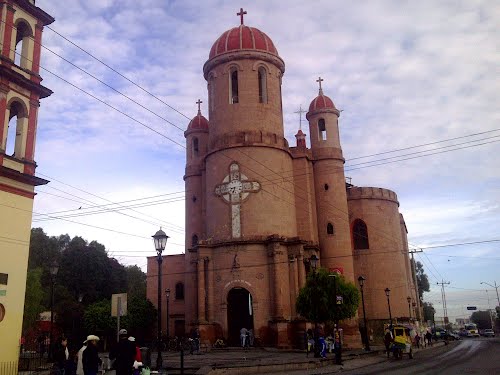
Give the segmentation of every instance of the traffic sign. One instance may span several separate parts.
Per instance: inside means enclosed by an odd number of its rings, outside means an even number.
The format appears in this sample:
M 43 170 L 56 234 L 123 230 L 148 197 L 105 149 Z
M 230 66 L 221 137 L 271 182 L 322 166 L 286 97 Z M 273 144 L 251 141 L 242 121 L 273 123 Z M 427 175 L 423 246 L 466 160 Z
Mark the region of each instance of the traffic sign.
M 467 310 L 477 310 L 477 307 L 475 306 L 467 306 Z

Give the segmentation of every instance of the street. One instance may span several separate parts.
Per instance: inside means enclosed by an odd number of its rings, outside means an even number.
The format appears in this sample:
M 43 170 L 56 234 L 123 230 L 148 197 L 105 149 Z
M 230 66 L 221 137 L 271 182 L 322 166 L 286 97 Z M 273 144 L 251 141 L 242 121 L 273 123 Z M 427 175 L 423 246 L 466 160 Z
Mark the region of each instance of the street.
M 406 355 L 402 360 L 388 359 L 383 355 L 358 359 L 353 361 L 345 361 L 342 369 L 335 365 L 307 371 L 294 371 L 286 374 L 291 375 L 325 375 L 337 373 L 363 375 L 375 375 L 384 374 L 398 375 L 427 374 L 434 375 L 476 374 L 487 375 L 500 374 L 500 338 L 473 338 L 452 342 L 446 346 L 442 346 L 420 351 L 415 354 L 414 359 L 410 360 Z

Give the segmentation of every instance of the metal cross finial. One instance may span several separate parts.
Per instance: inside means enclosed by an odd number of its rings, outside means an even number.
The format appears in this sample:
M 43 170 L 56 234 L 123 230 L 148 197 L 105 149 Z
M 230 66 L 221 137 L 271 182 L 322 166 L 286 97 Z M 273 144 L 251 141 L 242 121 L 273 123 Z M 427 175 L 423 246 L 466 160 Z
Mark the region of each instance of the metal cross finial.
M 201 103 L 203 103 L 199 98 L 198 101 L 195 103 L 198 104 L 198 112 L 202 113 L 201 112 Z
M 317 78 L 319 79 L 315 81 L 319 83 L 319 91 L 321 95 L 322 93 L 322 81 L 325 81 L 320 77 Z
M 241 25 L 245 24 L 244 23 L 243 18 L 246 13 L 247 15 L 247 11 L 244 11 L 243 8 L 240 8 L 240 12 L 236 14 L 239 16 L 240 16 L 241 21 Z
M 303 110 L 300 104 L 299 109 L 299 110 L 294 112 L 294 113 L 298 113 L 299 115 L 299 129 L 301 130 L 302 114 L 308 112 L 304 110 Z

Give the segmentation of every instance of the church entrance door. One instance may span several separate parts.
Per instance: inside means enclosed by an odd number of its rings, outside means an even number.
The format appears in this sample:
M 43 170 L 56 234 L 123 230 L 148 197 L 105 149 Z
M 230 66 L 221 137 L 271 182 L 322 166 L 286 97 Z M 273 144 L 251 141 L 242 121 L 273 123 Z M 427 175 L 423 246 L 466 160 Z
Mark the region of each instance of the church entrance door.
M 227 310 L 228 332 L 228 345 L 233 346 L 240 346 L 240 331 L 244 326 L 247 330 L 254 328 L 253 321 L 253 314 L 252 297 L 248 290 L 241 288 L 234 288 L 229 291 L 227 299 Z

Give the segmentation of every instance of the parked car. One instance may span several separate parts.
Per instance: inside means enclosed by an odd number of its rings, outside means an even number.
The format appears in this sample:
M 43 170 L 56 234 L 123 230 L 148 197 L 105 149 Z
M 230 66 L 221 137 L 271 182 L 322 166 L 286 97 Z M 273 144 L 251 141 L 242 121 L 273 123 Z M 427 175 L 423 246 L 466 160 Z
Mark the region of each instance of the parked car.
M 484 336 L 487 337 L 495 337 L 495 332 L 491 329 L 485 329 L 483 333 Z
M 448 339 L 453 341 L 454 340 L 459 340 L 462 338 L 457 334 L 455 333 L 450 331 L 449 333 L 448 331 Z

